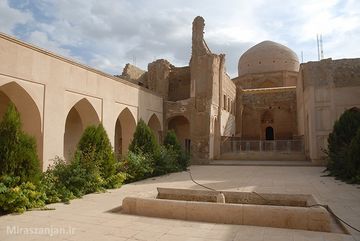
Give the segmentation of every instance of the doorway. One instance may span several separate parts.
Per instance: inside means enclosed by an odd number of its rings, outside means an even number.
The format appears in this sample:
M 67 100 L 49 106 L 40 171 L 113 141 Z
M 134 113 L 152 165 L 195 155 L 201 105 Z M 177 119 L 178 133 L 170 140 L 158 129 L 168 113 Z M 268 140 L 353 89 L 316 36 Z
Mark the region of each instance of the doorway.
M 269 126 L 270 127 L 267 127 L 265 131 L 266 133 L 265 132 L 266 136 L 266 140 L 274 140 L 274 132 L 273 128 Z

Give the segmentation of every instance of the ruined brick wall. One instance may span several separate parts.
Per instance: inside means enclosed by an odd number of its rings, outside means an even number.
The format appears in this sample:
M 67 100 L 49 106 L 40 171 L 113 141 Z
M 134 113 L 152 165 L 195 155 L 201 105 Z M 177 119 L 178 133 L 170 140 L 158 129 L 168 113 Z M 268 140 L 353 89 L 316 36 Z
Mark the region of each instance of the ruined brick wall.
M 175 67 L 171 69 L 169 77 L 169 81 L 168 100 L 171 101 L 175 101 L 182 100 L 190 98 L 190 88 L 191 84 L 190 73 L 190 67 L 186 66 L 187 67 Z
M 132 65 L 128 63 L 129 64 L 126 64 L 121 75 L 119 77 L 139 85 L 146 87 L 147 83 L 147 75 L 146 71 L 141 69 L 136 66 Z
M 165 100 L 168 98 L 169 80 L 169 78 L 171 70 L 174 66 L 170 64 L 167 60 L 163 59 L 160 59 L 148 64 L 147 84 L 149 89 L 163 96 Z

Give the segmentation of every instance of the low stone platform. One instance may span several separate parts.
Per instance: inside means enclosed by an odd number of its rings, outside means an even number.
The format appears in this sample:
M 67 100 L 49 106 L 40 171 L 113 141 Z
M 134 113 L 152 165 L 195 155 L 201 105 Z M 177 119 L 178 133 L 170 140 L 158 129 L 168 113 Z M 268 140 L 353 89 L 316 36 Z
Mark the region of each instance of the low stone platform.
M 348 234 L 348 232 L 342 224 L 336 221 L 332 214 L 319 203 L 312 195 L 296 194 L 274 194 L 250 192 L 238 192 L 220 191 L 224 196 L 225 203 L 221 203 L 217 202 L 217 196 L 219 192 L 213 191 L 189 189 L 158 188 L 158 194 L 156 199 L 147 198 L 127 197 L 123 200 L 121 209 L 122 213 L 128 214 L 193 221 L 198 221 L 225 224 L 234 224 L 281 228 L 307 230 Z

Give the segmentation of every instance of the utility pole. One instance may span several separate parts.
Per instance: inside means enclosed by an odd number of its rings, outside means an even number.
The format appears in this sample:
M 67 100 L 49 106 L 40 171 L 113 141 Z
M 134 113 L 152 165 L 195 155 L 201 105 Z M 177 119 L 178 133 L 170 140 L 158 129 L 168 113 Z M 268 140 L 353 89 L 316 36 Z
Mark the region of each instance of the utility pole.
M 324 59 L 323 45 L 322 34 L 320 34 L 320 56 L 321 60 Z
M 324 59 L 323 45 L 322 34 L 318 35 L 320 34 L 317 34 L 317 45 L 318 55 L 318 59 L 319 61 L 323 59 Z
M 305 62 L 304 61 L 304 57 L 303 59 L 304 55 L 303 57 L 303 51 L 301 51 L 301 63 Z
M 318 57 L 318 61 L 320 61 L 320 51 L 319 40 L 319 36 L 317 33 L 317 47 Z

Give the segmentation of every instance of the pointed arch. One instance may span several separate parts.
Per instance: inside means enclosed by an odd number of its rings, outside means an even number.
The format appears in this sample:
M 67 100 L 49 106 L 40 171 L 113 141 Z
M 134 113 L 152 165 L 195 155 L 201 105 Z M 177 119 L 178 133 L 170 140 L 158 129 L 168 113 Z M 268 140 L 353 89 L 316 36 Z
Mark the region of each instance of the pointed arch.
M 153 114 L 150 118 L 148 122 L 148 125 L 151 129 L 155 135 L 156 138 L 159 143 L 161 142 L 162 138 L 162 134 L 161 125 L 159 120 L 156 114 Z
M 70 160 L 75 151 L 78 142 L 85 128 L 91 125 L 95 125 L 100 123 L 99 117 L 98 117 L 97 113 L 91 103 L 85 98 L 83 98 L 74 105 L 70 110 L 67 115 L 65 123 L 64 142 L 64 156 L 66 160 Z
M 177 137 L 183 148 L 188 152 L 190 152 L 190 147 L 191 143 L 190 138 L 190 123 L 188 119 L 184 116 L 180 115 L 179 116 L 175 116 L 167 120 L 168 126 L 168 130 L 174 130 Z
M 115 153 L 119 155 L 124 154 L 127 152 L 129 145 L 131 142 L 136 126 L 136 120 L 130 110 L 126 107 L 126 108 L 122 110 L 118 117 L 116 121 L 115 128 L 115 142 L 114 140 L 115 146 L 114 144 Z
M 42 169 L 43 147 L 43 141 L 42 124 L 41 115 L 37 105 L 34 100 L 27 91 L 16 82 L 11 82 L 0 86 L 0 120 L 1 120 L 6 110 L 9 103 L 12 102 L 20 114 L 22 125 L 23 130 L 28 134 L 34 137 L 36 141 L 37 147 L 37 153 L 39 158 L 41 162 L 41 167 Z

